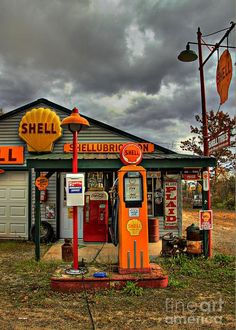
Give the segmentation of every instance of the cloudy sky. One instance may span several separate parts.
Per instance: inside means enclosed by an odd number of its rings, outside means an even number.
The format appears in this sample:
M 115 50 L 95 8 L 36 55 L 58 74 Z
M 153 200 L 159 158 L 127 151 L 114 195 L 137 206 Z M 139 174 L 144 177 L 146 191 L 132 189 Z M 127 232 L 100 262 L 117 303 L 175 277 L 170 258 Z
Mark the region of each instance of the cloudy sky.
M 189 137 L 189 125 L 195 123 L 194 114 L 201 114 L 201 106 L 198 61 L 190 63 L 183 63 L 177 60 L 178 53 L 185 48 L 187 41 L 196 42 L 198 25 L 204 35 L 229 27 L 231 21 L 235 21 L 236 11 L 235 0 L 66 0 L 0 0 L 0 107 L 6 112 L 42 97 L 71 109 L 75 106 L 79 107 L 81 113 L 136 135 L 170 149 L 179 151 L 180 141 Z M 204 69 L 208 110 L 217 110 L 219 106 L 219 97 L 216 90 L 215 80 L 217 61 L 217 53 L 207 63 Z M 230 88 L 229 100 L 220 108 L 233 115 L 235 111 L 235 92 L 236 82 L 235 67 L 236 57 L 235 50 L 231 52 L 234 72 Z M 202 39 L 206 42 L 216 44 L 226 31 Z M 229 37 L 229 45 L 235 45 L 236 28 Z M 205 46 L 204 59 L 210 53 Z M 191 46 L 193 50 L 197 51 L 196 46 Z

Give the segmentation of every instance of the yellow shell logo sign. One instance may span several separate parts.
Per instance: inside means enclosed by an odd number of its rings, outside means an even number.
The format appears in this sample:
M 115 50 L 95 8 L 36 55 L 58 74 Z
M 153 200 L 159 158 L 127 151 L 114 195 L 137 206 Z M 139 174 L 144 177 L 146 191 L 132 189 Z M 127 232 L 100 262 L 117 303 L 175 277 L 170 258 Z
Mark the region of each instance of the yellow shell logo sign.
M 53 143 L 62 135 L 62 130 L 60 124 L 61 124 L 59 116 L 55 112 L 50 109 L 46 108 L 35 108 L 25 114 L 22 119 L 19 126 L 19 137 L 27 143 L 27 147 L 29 152 L 51 152 L 53 147 Z
M 140 220 L 136 219 L 132 219 L 127 222 L 127 229 L 129 232 L 131 236 L 138 236 L 140 232 L 142 229 L 142 224 Z

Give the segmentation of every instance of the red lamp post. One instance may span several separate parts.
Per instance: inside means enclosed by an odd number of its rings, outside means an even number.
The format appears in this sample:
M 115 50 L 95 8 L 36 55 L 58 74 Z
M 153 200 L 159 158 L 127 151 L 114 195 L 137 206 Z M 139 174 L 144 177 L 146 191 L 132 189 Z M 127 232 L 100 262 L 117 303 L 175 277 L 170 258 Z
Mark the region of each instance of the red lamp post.
M 61 125 L 63 128 L 67 128 L 73 135 L 73 150 L 72 171 L 74 173 L 78 173 L 78 134 L 82 128 L 83 127 L 87 127 L 89 126 L 89 122 L 84 118 L 79 115 L 79 112 L 77 108 L 73 108 L 71 115 L 63 119 Z M 73 268 L 74 270 L 78 270 L 78 210 L 77 206 L 73 206 Z
M 197 42 L 188 42 L 186 49 L 179 54 L 178 59 L 184 62 L 190 62 L 195 61 L 198 57 L 199 61 L 200 82 L 201 96 L 202 113 L 203 135 L 203 152 L 204 156 L 209 156 L 209 148 L 208 123 L 206 105 L 205 85 L 204 78 L 204 72 L 203 68 L 206 63 L 215 51 L 221 47 L 226 48 L 234 48 L 236 47 L 225 46 L 221 46 L 221 44 L 225 38 L 227 38 L 230 33 L 235 26 L 235 22 L 231 22 L 231 26 L 227 30 L 225 34 L 217 44 L 208 44 L 202 41 L 202 34 L 199 27 L 197 33 Z M 212 256 L 212 234 L 211 230 L 203 230 L 203 243 L 204 255 L 210 257 Z M 203 192 L 203 210 L 211 209 L 210 188 L 209 172 L 209 168 L 204 169 L 208 172 L 208 190 Z M 213 48 L 207 58 L 203 62 L 202 51 L 202 46 L 212 46 Z M 198 46 L 198 56 L 194 51 L 190 50 L 190 44 L 194 44 Z

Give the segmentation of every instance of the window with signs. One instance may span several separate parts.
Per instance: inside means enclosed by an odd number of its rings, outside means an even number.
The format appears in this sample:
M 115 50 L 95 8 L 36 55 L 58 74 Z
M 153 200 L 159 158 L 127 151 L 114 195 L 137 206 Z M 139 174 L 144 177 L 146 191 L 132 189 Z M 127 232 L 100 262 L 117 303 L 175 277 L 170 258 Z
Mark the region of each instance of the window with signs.
M 163 187 L 162 183 L 161 172 L 147 172 L 147 197 L 148 211 L 148 215 L 149 217 L 158 216 L 163 216 L 164 212 L 163 207 Z

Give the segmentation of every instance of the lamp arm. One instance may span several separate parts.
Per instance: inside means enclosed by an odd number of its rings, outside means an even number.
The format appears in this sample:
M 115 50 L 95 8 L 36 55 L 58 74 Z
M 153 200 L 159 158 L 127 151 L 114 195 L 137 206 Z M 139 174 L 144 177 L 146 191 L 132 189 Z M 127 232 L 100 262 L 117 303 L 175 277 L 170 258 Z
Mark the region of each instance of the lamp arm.
M 219 48 L 221 44 L 224 40 L 226 38 L 227 38 L 230 33 L 235 26 L 235 23 L 233 22 L 231 22 L 231 26 L 226 32 L 219 42 L 216 44 L 214 48 L 208 56 L 204 61 L 202 64 L 203 67 L 207 61 L 208 61 L 215 51 Z M 229 47 L 225 46 L 227 47 L 225 48 L 231 48 Z
M 219 48 L 223 48 L 236 49 L 236 46 L 229 46 L 225 45 L 221 45 L 217 47 Z M 201 41 L 201 46 L 207 46 L 216 47 L 217 44 L 203 43 Z M 198 45 L 198 43 L 196 42 L 188 42 L 189 45 Z

